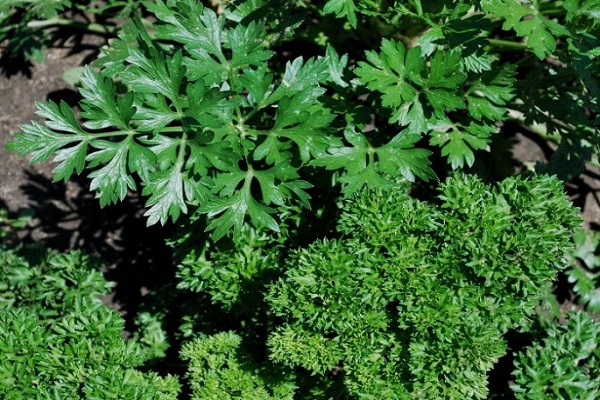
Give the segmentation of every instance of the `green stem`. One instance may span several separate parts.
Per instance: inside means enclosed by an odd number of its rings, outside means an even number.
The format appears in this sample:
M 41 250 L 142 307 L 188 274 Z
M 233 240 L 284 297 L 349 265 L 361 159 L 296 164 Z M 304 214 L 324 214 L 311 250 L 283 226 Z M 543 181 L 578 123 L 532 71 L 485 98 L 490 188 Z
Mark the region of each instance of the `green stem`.
M 42 29 L 54 27 L 69 27 L 92 33 L 103 35 L 113 35 L 117 30 L 116 26 L 108 25 L 104 25 L 96 23 L 85 23 L 58 17 L 45 20 L 34 20 L 27 23 L 27 26 L 32 29 Z
M 172 126 L 170 127 L 165 127 L 161 129 L 161 132 L 167 132 L 180 133 L 184 132 L 184 130 L 182 126 Z
M 496 47 L 514 50 L 527 50 L 528 48 L 526 44 L 518 42 L 506 40 L 498 39 L 488 39 L 489 43 L 494 47 Z
M 560 144 L 560 135 L 547 133 L 549 132 L 545 124 L 527 124 L 525 121 L 525 117 L 523 113 L 519 111 L 513 109 L 509 109 L 509 118 L 528 130 L 532 133 L 540 137 L 546 141 L 556 144 Z

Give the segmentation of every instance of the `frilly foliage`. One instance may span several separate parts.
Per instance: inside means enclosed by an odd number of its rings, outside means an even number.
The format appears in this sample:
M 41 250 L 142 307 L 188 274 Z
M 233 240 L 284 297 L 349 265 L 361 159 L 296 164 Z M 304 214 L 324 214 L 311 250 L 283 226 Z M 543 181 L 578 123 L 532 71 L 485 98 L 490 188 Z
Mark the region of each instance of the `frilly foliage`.
M 96 298 L 110 289 L 90 258 L 77 252 L 65 255 L 0 251 L 0 398 L 174 399 L 180 390 L 177 379 L 143 371 L 166 356 L 171 343 L 181 346 L 190 391 L 194 399 L 287 399 L 342 398 L 391 399 L 486 398 L 488 372 L 507 351 L 505 332 L 526 326 L 553 279 L 576 255 L 584 264 L 567 272 L 580 298 L 590 309 L 597 306 L 595 246 L 575 235 L 576 252 L 570 240 L 579 220 L 557 180 L 577 176 L 600 147 L 598 114 L 600 29 L 598 0 L 533 1 L 525 0 L 390 1 L 370 0 L 286 1 L 109 0 L 90 10 L 101 14 L 114 8 L 131 17 L 81 76 L 79 115 L 64 102 L 39 102 L 38 115 L 44 121 L 27 123 L 6 147 L 39 163 L 53 159 L 55 181 L 85 173 L 102 206 L 121 201 L 133 190 L 145 195 L 147 224 L 183 221 L 182 233 L 171 241 L 178 261 L 178 293 L 172 280 L 161 288 L 164 297 L 134 319 L 139 327 L 128 342 L 122 340 L 123 321 Z M 518 396 L 596 396 L 597 389 L 585 374 L 597 374 L 596 324 L 577 314 L 566 328 L 552 328 L 544 345 L 536 345 L 518 359 L 515 389 Z M 478 155 L 493 150 L 499 133 L 516 125 L 558 145 L 548 163 L 535 165 L 537 176 L 510 178 L 490 186 L 474 176 L 457 173 L 442 184 L 437 197 L 426 203 L 409 195 L 409 182 L 433 180 L 463 168 L 479 174 Z M 47 27 L 65 23 L 65 13 L 86 8 L 87 1 L 0 0 L 0 41 L 33 57 L 45 37 L 28 36 L 34 18 L 46 18 Z M 18 222 L 0 230 L 2 239 L 13 239 Z M 566 373 L 551 387 L 549 366 Z M 513 173 L 509 159 L 503 159 L 503 170 Z M 289 46 L 295 40 L 313 49 Z
M 517 399 L 541 400 L 550 398 L 555 399 L 578 399 L 593 400 L 600 396 L 600 346 L 600 323 L 584 312 L 579 311 L 569 313 L 567 323 L 561 326 L 557 321 L 549 327 L 545 333 L 546 338 L 541 341 L 535 343 L 519 354 L 515 362 L 516 368 L 514 372 L 515 382 L 512 387 Z
M 192 399 L 197 400 L 209 399 L 214 400 L 244 399 L 249 400 L 293 400 L 296 388 L 293 382 L 294 375 L 290 372 L 279 371 L 270 364 L 270 368 L 262 367 L 248 357 L 242 347 L 241 337 L 233 332 L 224 332 L 212 336 L 196 339 L 184 345 L 181 352 L 182 359 L 190 361 L 187 375 L 190 380 L 193 393 Z
M 487 394 L 487 373 L 506 350 L 503 336 L 508 330 L 517 328 L 530 317 L 549 283 L 568 262 L 571 232 L 579 222 L 577 212 L 563 195 L 560 182 L 555 178 L 540 176 L 529 179 L 511 178 L 492 188 L 474 177 L 452 177 L 441 186 L 437 205 L 414 200 L 403 190 L 367 190 L 345 203 L 339 229 L 343 236 L 340 240 L 319 241 L 291 256 L 285 277 L 272 286 L 268 299 L 273 311 L 287 322 L 269 337 L 270 356 L 275 361 L 291 367 L 302 367 L 317 374 L 325 374 L 337 368 L 344 368 L 346 386 L 354 396 L 365 398 L 485 398 Z
M 4 399 L 99 399 L 145 400 L 150 399 L 175 400 L 180 390 L 178 380 L 173 376 L 160 377 L 155 372 L 143 372 L 140 368 L 149 357 L 143 347 L 135 341 L 125 342 L 122 337 L 124 322 L 117 312 L 102 304 L 97 296 L 105 293 L 110 287 L 89 257 L 79 252 L 60 254 L 43 252 L 35 259 L 30 260 L 10 250 L 1 249 L 0 254 L 0 350 L 0 396 Z

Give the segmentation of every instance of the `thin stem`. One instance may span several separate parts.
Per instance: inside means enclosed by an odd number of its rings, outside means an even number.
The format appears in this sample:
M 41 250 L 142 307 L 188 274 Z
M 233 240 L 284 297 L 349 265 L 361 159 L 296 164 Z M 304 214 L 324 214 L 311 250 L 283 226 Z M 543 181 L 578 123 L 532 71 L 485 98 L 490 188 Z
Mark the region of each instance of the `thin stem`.
M 161 132 L 170 132 L 179 133 L 184 132 L 184 130 L 182 126 L 172 126 L 170 127 L 165 127 L 161 129 Z
M 527 50 L 528 48 L 526 44 L 519 42 L 512 41 L 500 39 L 488 39 L 489 43 L 494 47 L 499 47 L 514 50 Z
M 556 144 L 560 144 L 560 135 L 548 133 L 548 130 L 546 124 L 527 124 L 525 121 L 525 117 L 523 113 L 517 110 L 509 109 L 508 114 L 509 118 L 528 130 L 532 133 L 540 137 L 546 141 Z
M 85 23 L 76 21 L 69 19 L 56 17 L 46 20 L 34 20 L 27 23 L 27 26 L 32 29 L 41 29 L 55 27 L 69 27 L 85 31 L 90 33 L 94 33 L 102 35 L 113 35 L 117 30 L 115 26 L 95 23 Z

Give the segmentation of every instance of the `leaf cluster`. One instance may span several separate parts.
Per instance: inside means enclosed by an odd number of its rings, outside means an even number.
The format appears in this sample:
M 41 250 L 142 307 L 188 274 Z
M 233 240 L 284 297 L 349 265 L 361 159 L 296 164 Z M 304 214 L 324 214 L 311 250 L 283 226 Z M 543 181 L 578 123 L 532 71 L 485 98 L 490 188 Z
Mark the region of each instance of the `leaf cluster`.
M 425 203 L 412 198 L 402 190 L 365 190 L 346 202 L 340 224 L 343 239 L 319 241 L 291 256 L 285 276 L 271 287 L 268 299 L 275 313 L 286 322 L 268 338 L 270 358 L 289 367 L 300 366 L 316 374 L 325 374 L 339 368 L 343 368 L 347 389 L 353 396 L 371 398 L 485 398 L 487 394 L 487 373 L 506 350 L 503 335 L 507 330 L 519 327 L 532 315 L 546 287 L 567 264 L 570 246 L 569 235 L 579 222 L 576 212 L 562 194 L 558 179 L 541 176 L 530 179 L 510 178 L 491 188 L 472 176 L 450 178 L 441 186 L 438 204 Z
M 25 125 L 23 131 L 9 147 L 23 154 L 31 153 L 33 161 L 44 161 L 53 155 L 58 165 L 54 171 L 55 180 L 67 179 L 74 174 L 90 168 L 91 188 L 96 191 L 102 206 L 123 199 L 128 190 L 135 190 L 140 184 L 148 197 L 146 214 L 149 224 L 176 219 L 192 206 L 213 219 L 207 228 L 218 238 L 233 230 L 238 233 L 247 218 L 255 225 L 277 231 L 279 226 L 273 215 L 279 207 L 296 203 L 309 207 L 309 197 L 306 190 L 312 186 L 300 177 L 300 169 L 325 152 L 336 139 L 328 134 L 329 126 L 334 117 L 318 99 L 326 91 L 321 85 L 333 80 L 331 62 L 337 55 L 331 48 L 326 56 L 305 60 L 299 57 L 287 63 L 280 75 L 275 75 L 268 65 L 274 54 L 268 47 L 265 21 L 255 21 L 230 27 L 224 17 L 194 1 L 158 2 L 145 4 L 160 22 L 155 25 L 157 41 L 151 40 L 141 23 L 131 24 L 119 40 L 114 42 L 100 61 L 101 72 L 87 68 L 83 74 L 81 92 L 84 123 L 80 125 L 66 104 L 38 103 L 39 114 L 46 119 L 46 126 L 36 123 Z
M 543 399 L 547 398 L 566 399 L 594 399 L 600 395 L 600 383 L 597 378 L 600 374 L 600 350 L 597 345 L 600 341 L 600 324 L 585 312 L 579 311 L 569 313 L 567 323 L 562 326 L 556 322 L 547 329 L 546 333 L 547 337 L 541 341 L 535 343 L 519 354 L 515 362 L 515 382 L 511 387 L 517 399 Z
M 294 393 L 297 388 L 293 382 L 293 374 L 272 367 L 268 369 L 264 366 L 260 366 L 247 356 L 247 352 L 243 351 L 241 337 L 233 332 L 223 332 L 215 335 L 190 341 L 183 346 L 181 354 L 183 360 L 190 360 L 187 375 L 190 380 L 193 400 L 212 399 L 216 400 L 225 399 L 248 399 L 267 400 L 274 399 L 289 400 L 294 399 Z
M 592 124 L 597 103 L 597 44 L 590 32 L 597 30 L 594 1 L 565 3 L 566 16 L 559 22 L 545 16 L 540 4 L 507 0 L 474 2 L 461 1 L 451 7 L 414 1 L 407 4 L 376 2 L 326 2 L 324 9 L 311 4 L 316 15 L 333 13 L 350 19 L 352 28 L 361 33 L 357 15 L 361 13 L 392 27 L 407 23 L 406 18 L 419 21 L 415 39 L 409 45 L 402 36 L 382 39 L 378 50 L 368 49 L 352 57 L 340 53 L 330 44 L 321 46 L 319 55 L 309 58 L 298 56 L 284 62 L 275 49 L 299 30 L 300 23 L 293 11 L 277 12 L 261 1 L 236 3 L 217 12 L 191 0 L 144 2 L 144 9 L 157 20 L 150 28 L 138 17 L 123 27 L 118 39 L 113 40 L 96 63 L 97 69 L 86 67 L 81 79 L 81 123 L 67 104 L 38 103 L 38 113 L 46 122 L 25 124 L 7 148 L 39 162 L 55 158 L 54 179 L 63 180 L 86 171 L 102 206 L 122 200 L 130 190 L 139 190 L 148 197 L 146 214 L 149 224 L 177 219 L 183 214 L 198 212 L 208 218 L 206 229 L 218 239 L 232 232 L 238 237 L 247 221 L 257 229 L 281 230 L 279 215 L 289 206 L 311 208 L 311 193 L 322 168 L 333 172 L 334 183 L 341 183 L 344 195 L 350 195 L 364 187 L 392 187 L 400 180 L 431 179 L 437 177 L 430 160 L 437 148 L 453 169 L 473 167 L 476 153 L 488 150 L 503 121 L 520 111 L 526 124 L 546 123 L 548 133 L 561 135 L 559 150 L 548 165 L 538 168 L 539 172 L 557 173 L 567 159 L 570 171 L 579 171 L 600 144 Z M 542 58 L 554 53 L 566 64 L 562 69 L 533 59 L 535 74 L 522 81 L 515 63 L 504 61 L 490 36 L 500 26 L 528 39 L 524 46 Z M 557 47 L 556 38 L 567 37 L 569 48 Z M 519 11 L 517 17 L 510 14 L 513 7 Z
M 26 398 L 31 399 L 63 398 L 76 399 L 176 399 L 180 388 L 177 380 L 174 376 L 159 377 L 155 372 L 143 372 L 139 369 L 148 358 L 142 348 L 134 341 L 125 342 L 122 337 L 124 322 L 116 311 L 102 304 L 97 296 L 106 292 L 110 287 L 88 257 L 78 252 L 66 254 L 47 253 L 41 254 L 35 259 L 28 259 L 12 251 L 1 249 L 0 254 L 1 265 L 0 296 L 0 351 L 2 355 L 0 362 L 0 397 L 8 399 Z
M 559 271 L 577 258 L 583 262 L 566 271 L 582 301 L 591 309 L 597 306 L 596 239 L 575 235 L 575 250 L 569 238 L 580 222 L 558 179 L 573 178 L 598 151 L 599 0 L 532 1 L 520 0 L 396 1 L 363 0 L 211 2 L 213 9 L 196 0 L 116 1 L 105 2 L 105 11 L 143 9 L 126 23 L 93 65 L 84 67 L 80 82 L 80 114 L 61 101 L 36 104 L 42 121 L 25 124 L 7 148 L 40 163 L 53 158 L 55 181 L 86 173 L 102 207 L 123 200 L 132 190 L 146 195 L 145 216 L 149 224 L 183 221 L 182 233 L 171 241 L 177 257 L 177 283 L 165 282 L 158 305 L 135 316 L 138 329 L 127 342 L 122 341 L 123 320 L 95 298 L 111 289 L 87 255 L 75 254 L 0 252 L 0 345 L 7 358 L 0 361 L 0 397 L 111 398 L 176 398 L 180 388 L 176 379 L 146 372 L 152 363 L 165 358 L 170 345 L 180 345 L 193 398 L 366 398 L 383 399 L 485 398 L 488 394 L 488 372 L 506 351 L 505 332 L 526 326 Z M 515 391 L 519 397 L 596 396 L 597 388 L 584 380 L 597 369 L 594 324 L 577 314 L 567 328 L 552 328 L 544 345 L 535 346 L 517 362 Z M 511 177 L 494 185 L 472 175 L 455 173 L 424 201 L 409 194 L 413 183 L 453 174 L 450 170 L 473 169 L 511 122 L 558 144 L 549 163 L 536 166 L 536 177 Z M 0 2 L 0 19 L 39 15 L 51 22 L 75 2 L 38 2 L 26 13 L 20 2 Z M 555 387 L 548 366 L 566 372 Z M 314 51 L 293 48 L 291 39 L 314 46 Z M 349 21 L 341 27 L 335 17 Z

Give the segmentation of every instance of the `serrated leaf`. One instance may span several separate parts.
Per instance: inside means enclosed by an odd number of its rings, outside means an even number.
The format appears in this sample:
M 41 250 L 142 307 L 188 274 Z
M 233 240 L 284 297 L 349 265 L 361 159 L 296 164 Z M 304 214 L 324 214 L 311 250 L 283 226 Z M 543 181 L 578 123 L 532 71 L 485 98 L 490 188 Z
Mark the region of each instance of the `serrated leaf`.
M 421 54 L 425 57 L 432 55 L 437 48 L 439 42 L 441 42 L 445 37 L 444 32 L 441 25 L 435 25 L 429 29 L 418 38 L 418 44 L 421 49 Z
M 292 167 L 286 160 L 266 170 L 257 171 L 253 170 L 253 176 L 258 182 L 261 189 L 262 197 L 262 203 L 267 205 L 274 204 L 282 207 L 288 201 L 295 197 L 297 197 L 305 207 L 310 208 L 309 197 L 305 190 L 313 186 L 307 182 L 299 179 L 297 169 Z
M 271 85 L 273 80 L 273 75 L 268 73 L 267 72 L 267 65 L 263 64 L 256 69 L 244 69 L 239 78 L 240 84 L 249 92 L 248 99 L 249 103 L 258 109 L 263 108 L 266 100 L 270 94 Z
M 207 176 L 209 170 L 213 167 L 222 171 L 229 170 L 231 165 L 236 165 L 240 159 L 238 155 L 234 153 L 226 142 L 222 142 L 202 144 L 192 140 L 188 141 L 188 144 L 190 153 L 189 157 L 186 161 L 185 167 L 193 172 L 202 176 Z
M 216 57 L 220 59 L 225 59 L 221 47 L 221 40 L 223 23 L 212 10 L 203 7 L 201 3 L 191 0 L 184 0 L 178 1 L 176 7 L 172 6 L 176 3 L 170 1 L 165 3 L 161 0 L 154 0 L 156 1 L 144 3 L 147 9 L 153 13 L 161 21 L 166 24 L 160 24 L 156 27 L 159 38 L 176 41 L 184 45 L 189 52 L 200 51 Z
M 487 149 L 490 135 L 497 130 L 492 126 L 483 126 L 472 123 L 465 127 L 448 123 L 441 123 L 436 126 L 431 134 L 430 144 L 442 147 L 442 155 L 448 157 L 448 161 L 451 165 L 453 169 L 461 168 L 465 165 L 472 166 L 475 160 L 474 150 L 482 150 Z
M 277 102 L 286 96 L 291 97 L 300 92 L 313 93 L 315 100 L 322 92 L 319 88 L 319 83 L 325 83 L 329 77 L 327 59 L 323 57 L 316 58 L 311 58 L 304 62 L 302 57 L 298 57 L 292 61 L 287 63 L 280 85 L 274 90 L 265 103 L 266 106 Z
M 171 56 L 165 56 L 157 50 L 149 47 L 147 55 L 142 49 L 131 48 L 128 58 L 126 60 L 131 66 L 119 76 L 131 90 L 140 93 L 145 93 L 152 94 L 159 93 L 168 99 L 175 107 L 176 111 L 181 111 L 182 106 L 180 103 L 180 88 L 184 79 L 185 73 L 185 69 L 182 65 L 182 54 L 179 50 Z
M 481 52 L 476 52 L 462 58 L 461 62 L 464 67 L 466 71 L 480 73 L 484 71 L 488 71 L 492 69 L 492 64 L 494 60 L 493 55 Z
M 480 77 L 474 81 L 466 97 L 468 106 L 468 110 L 472 117 L 480 122 L 484 117 L 493 121 L 499 121 L 505 119 L 507 112 L 505 106 L 511 101 L 514 96 L 514 82 L 515 66 L 506 65 L 485 73 Z
M 324 14 L 335 14 L 339 18 L 346 17 L 348 21 L 353 28 L 357 27 L 357 15 L 358 8 L 354 0 L 328 0 L 323 9 Z
M 87 121 L 83 124 L 85 128 L 97 130 L 112 127 L 116 127 L 122 130 L 129 130 L 129 122 L 133 115 L 133 108 L 131 107 L 133 100 L 133 95 L 127 96 L 118 103 L 115 97 L 115 91 L 113 83 L 109 79 L 98 73 L 89 67 L 86 67 L 81 78 L 82 86 L 79 91 L 83 97 L 81 104 L 83 111 L 82 115 Z
M 339 180 L 346 185 L 343 190 L 346 195 L 359 190 L 362 186 L 379 187 L 395 186 L 395 178 L 402 177 L 412 182 L 416 175 L 425 181 L 436 176 L 429 166 L 428 157 L 431 153 L 427 150 L 414 148 L 414 144 L 419 140 L 421 136 L 407 132 L 402 132 L 385 145 L 378 147 L 373 147 L 364 134 L 355 131 L 354 127 L 348 126 L 344 133 L 347 140 L 354 147 L 333 147 L 328 150 L 328 154 L 320 157 L 311 162 L 311 165 L 324 167 L 329 170 L 342 169 L 346 171 Z
M 136 113 L 132 120 L 135 124 L 136 131 L 141 132 L 149 132 L 158 133 L 164 128 L 172 122 L 178 119 L 180 115 L 168 105 L 164 96 L 155 94 L 146 93 L 145 95 L 141 96 L 142 99 L 139 104 L 136 104 Z
M 215 178 L 211 190 L 216 196 L 199 208 L 213 220 L 205 230 L 213 232 L 213 237 L 217 240 L 233 229 L 235 235 L 239 234 L 245 219 L 250 219 L 255 226 L 261 226 L 279 232 L 279 227 L 272 215 L 277 211 L 268 205 L 283 206 L 296 197 L 306 207 L 310 207 L 309 197 L 305 190 L 313 186 L 300 179 L 296 169 L 287 162 L 282 162 L 272 167 L 262 170 L 251 169 L 247 171 L 236 169 L 230 172 L 218 174 Z M 251 189 L 253 182 L 257 183 L 260 189 L 261 199 L 256 198 Z
M 45 124 L 48 128 L 58 131 L 67 132 L 77 134 L 85 134 L 85 131 L 81 128 L 68 104 L 61 100 L 60 105 L 58 105 L 52 101 L 46 102 L 35 102 L 38 111 L 35 113 L 46 119 Z
M 389 143 L 376 149 L 376 153 L 378 157 L 378 165 L 381 170 L 391 176 L 401 176 L 413 183 L 416 177 L 426 180 L 436 178 L 435 174 L 429 166 L 428 158 L 432 153 L 428 150 L 413 147 L 420 140 L 420 136 L 406 132 L 402 132 L 394 137 Z
M 128 189 L 135 190 L 136 186 L 128 170 L 128 157 L 129 153 L 128 144 L 132 139 L 129 137 L 122 142 L 93 141 L 92 146 L 99 150 L 89 154 L 87 158 L 91 168 L 104 163 L 103 166 L 91 172 L 89 176 L 92 180 L 90 186 L 90 190 L 97 192 L 101 207 L 124 199 L 127 193 Z
M 336 143 L 336 139 L 327 133 L 327 129 L 329 125 L 335 117 L 334 115 L 327 113 L 319 103 L 315 102 L 315 94 L 322 93 L 321 91 L 315 93 L 306 90 L 297 94 L 291 98 L 284 97 L 279 103 L 275 122 L 273 127 L 268 134 L 280 138 L 288 139 L 295 143 L 300 153 L 300 157 L 303 162 L 308 162 L 313 157 L 317 157 L 325 153 L 328 148 Z
M 504 22 L 502 26 L 504 30 L 514 30 L 518 36 L 526 38 L 526 43 L 532 50 L 537 57 L 541 59 L 555 51 L 556 47 L 556 37 L 569 35 L 569 31 L 566 28 L 554 21 L 544 17 L 541 11 L 536 8 L 537 2 L 530 1 L 508 0 L 483 0 L 481 4 L 483 11 L 497 17 L 503 18 Z
M 267 133 L 262 141 L 254 150 L 253 155 L 253 159 L 256 161 L 264 160 L 271 165 L 286 161 L 292 158 L 292 153 L 289 151 L 292 147 L 293 143 L 289 140 L 285 141 L 281 141 L 277 136 Z
M 432 113 L 438 119 L 444 119 L 445 112 L 464 108 L 464 99 L 455 91 L 465 81 L 466 77 L 460 70 L 455 67 L 459 62 L 460 56 L 459 52 L 438 50 L 431 59 L 429 68 L 426 68 L 426 60 L 423 58 L 419 47 L 413 47 L 407 50 L 401 42 L 396 42 L 383 39 L 380 53 L 370 51 L 366 52 L 368 62 L 359 62 L 359 67 L 354 71 L 361 81 L 370 89 L 382 92 L 382 105 L 393 109 L 389 121 L 407 127 L 409 132 L 418 134 L 426 131 L 431 118 L 428 114 Z
M 215 197 L 206 204 L 201 206 L 200 210 L 208 215 L 212 219 L 211 223 L 207 226 L 206 231 L 212 231 L 213 239 L 218 240 L 229 232 L 233 229 L 234 235 L 239 235 L 245 219 L 248 215 L 258 226 L 265 226 L 274 231 L 279 231 L 279 226 L 271 215 L 276 211 L 264 205 L 255 200 L 251 193 L 252 172 L 248 171 L 243 171 L 239 170 L 231 173 L 220 174 L 216 177 L 213 189 L 213 193 L 218 193 L 220 197 Z
M 261 66 L 275 54 L 273 51 L 266 49 L 265 42 L 266 32 L 264 22 L 251 21 L 247 26 L 240 24 L 233 29 L 227 32 L 227 42 L 228 46 L 231 50 L 231 59 L 229 64 L 231 68 L 236 68 L 252 66 Z
M 164 225 L 170 217 L 174 221 L 179 217 L 181 213 L 187 213 L 187 205 L 185 201 L 185 184 L 186 180 L 182 171 L 183 163 L 178 161 L 168 169 L 151 174 L 148 184 L 144 188 L 142 194 L 150 196 L 146 203 L 146 207 L 149 207 L 144 214 L 148 218 L 147 225 L 152 225 L 158 222 Z
M 53 181 L 56 182 L 62 180 L 66 182 L 75 171 L 78 175 L 84 170 L 85 165 L 89 141 L 83 141 L 73 146 L 64 147 L 55 151 L 55 156 L 53 161 L 59 164 L 53 169 Z
M 587 310 L 592 312 L 596 312 L 600 311 L 600 270 L 597 269 L 600 265 L 600 259 L 596 254 L 600 240 L 600 236 L 581 230 L 574 235 L 574 241 L 576 246 L 571 265 L 566 271 L 569 282 L 573 283 L 574 292 L 579 296 L 579 303 L 585 305 Z
M 216 88 L 209 88 L 201 79 L 188 86 L 187 94 L 188 96 L 186 107 L 185 116 L 192 119 L 192 123 L 196 123 L 205 128 L 219 128 L 232 119 L 233 111 L 237 103 L 226 98 L 232 94 L 229 92 L 221 91 Z
M 30 154 L 30 162 L 44 162 L 55 153 L 55 160 L 58 164 L 54 171 L 54 180 L 67 180 L 73 172 L 81 173 L 85 165 L 85 155 L 88 143 L 94 137 L 78 129 L 72 129 L 81 133 L 63 133 L 54 131 L 34 121 L 21 127 L 22 132 L 17 134 L 6 146 L 7 150 L 16 152 L 21 155 Z M 57 106 L 42 106 L 44 110 L 45 115 L 53 121 L 68 121 L 70 115 L 63 115 Z M 56 122 L 54 126 L 60 127 L 63 122 Z M 65 128 L 70 129 L 69 124 Z
M 334 83 L 342 87 L 346 87 L 349 85 L 344 79 L 344 74 L 348 61 L 348 57 L 346 53 L 340 57 L 332 46 L 328 44 L 326 51 L 326 55 L 325 59 L 327 63 L 328 67 L 329 79 Z
M 138 144 L 133 140 L 128 141 L 128 168 L 130 172 L 135 173 L 141 178 L 142 182 L 147 183 L 150 178 L 150 173 L 154 172 L 157 159 L 156 155 L 152 150 L 142 145 Z

